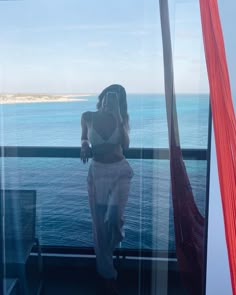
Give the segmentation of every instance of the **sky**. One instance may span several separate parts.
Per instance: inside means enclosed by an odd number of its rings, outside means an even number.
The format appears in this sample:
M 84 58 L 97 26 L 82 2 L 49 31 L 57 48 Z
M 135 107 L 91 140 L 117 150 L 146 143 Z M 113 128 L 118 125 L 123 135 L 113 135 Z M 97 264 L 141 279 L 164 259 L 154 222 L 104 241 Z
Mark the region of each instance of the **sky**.
M 152 0 L 48 0 L 25 0 L 9 1 L 0 1 L 0 92 L 14 93 L 18 92 L 29 93 L 98 93 L 106 86 L 113 83 L 122 84 L 128 92 L 139 93 L 162 93 L 164 89 L 162 44 L 158 0 Z M 176 92 L 185 93 L 208 93 L 208 86 L 203 48 L 198 0 L 169 0 Z

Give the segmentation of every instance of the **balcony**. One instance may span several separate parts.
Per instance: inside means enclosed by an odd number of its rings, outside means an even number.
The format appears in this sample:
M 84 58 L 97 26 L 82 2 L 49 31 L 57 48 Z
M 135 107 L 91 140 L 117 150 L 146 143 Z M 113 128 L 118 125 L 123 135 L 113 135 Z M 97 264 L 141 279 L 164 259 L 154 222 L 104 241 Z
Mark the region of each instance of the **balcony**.
M 38 247 L 34 246 L 27 262 L 27 289 L 30 295 L 39 292 L 43 294 L 87 294 L 98 294 L 97 281 L 95 267 L 95 258 L 91 239 L 84 240 L 85 236 L 93 235 L 90 230 L 83 232 L 85 226 L 85 218 L 89 224 L 90 222 L 84 214 L 88 211 L 85 187 L 79 188 L 75 182 L 79 175 L 84 185 L 87 170 L 86 166 L 80 164 L 79 156 L 80 148 L 50 147 L 1 147 L 0 156 L 3 160 L 2 175 L 5 185 L 5 189 L 34 189 L 37 195 L 36 210 L 36 237 L 40 240 L 43 260 L 42 274 L 33 271 L 38 264 Z M 137 218 L 134 222 L 128 215 L 126 219 L 126 228 L 127 238 L 131 237 L 128 241 L 124 241 L 114 253 L 114 260 L 119 273 L 118 282 L 120 294 L 188 294 L 182 284 L 178 270 L 175 250 L 171 209 L 158 207 L 161 203 L 157 200 L 161 196 L 156 192 L 163 189 L 162 185 L 167 182 L 160 183 L 158 187 L 148 187 L 143 177 L 147 168 L 154 178 L 156 174 L 162 174 L 164 170 L 168 171 L 168 149 L 131 148 L 125 155 L 136 170 L 136 177 L 141 177 L 141 189 L 134 188 L 131 192 L 131 198 L 136 198 L 137 207 L 128 205 L 126 211 L 136 210 Z M 199 166 L 201 171 L 201 182 L 195 189 L 197 197 L 196 203 L 204 203 L 200 210 L 205 213 L 207 190 L 207 167 L 208 151 L 204 149 L 183 149 L 183 156 L 190 173 L 190 181 L 192 173 L 192 165 Z M 80 197 L 79 203 L 83 207 L 77 206 L 75 216 L 71 201 L 72 191 L 76 191 Z M 165 225 L 165 230 L 169 233 L 165 238 L 159 228 L 161 215 L 162 217 L 165 210 L 164 217 L 168 219 Z M 145 198 L 148 194 L 156 203 L 156 207 L 150 211 L 151 207 L 145 204 Z M 44 181 L 36 177 L 42 174 L 46 171 L 56 177 L 49 179 L 45 176 Z M 78 230 L 78 238 L 70 235 L 72 228 Z M 15 187 L 12 187 L 12 183 L 9 177 L 13 177 Z M 161 173 L 154 163 L 161 165 Z M 61 190 L 61 182 L 68 185 Z M 54 199 L 54 203 L 50 203 L 50 197 Z M 41 280 L 43 288 L 38 288 Z M 61 167 L 60 172 L 54 167 Z M 54 228 L 57 223 L 60 229 Z M 18 169 L 14 175 L 14 167 Z M 77 169 L 83 166 L 78 173 Z M 61 166 L 56 165 L 61 161 Z M 138 193 L 138 199 L 134 192 Z M 154 194 L 158 198 L 154 200 Z M 53 214 L 49 214 L 48 208 Z

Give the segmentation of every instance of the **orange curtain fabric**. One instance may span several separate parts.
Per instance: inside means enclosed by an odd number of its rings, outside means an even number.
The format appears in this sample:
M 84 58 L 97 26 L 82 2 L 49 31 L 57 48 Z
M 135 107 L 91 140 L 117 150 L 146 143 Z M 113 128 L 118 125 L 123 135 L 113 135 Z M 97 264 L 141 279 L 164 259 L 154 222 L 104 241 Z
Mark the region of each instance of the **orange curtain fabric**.
M 215 137 L 218 168 L 220 187 L 224 218 L 226 238 L 231 276 L 233 294 L 236 294 L 236 123 L 234 110 L 231 93 L 229 76 L 228 71 L 223 36 L 218 8 L 217 0 L 200 0 L 200 6 L 205 53 L 210 89 L 211 104 Z

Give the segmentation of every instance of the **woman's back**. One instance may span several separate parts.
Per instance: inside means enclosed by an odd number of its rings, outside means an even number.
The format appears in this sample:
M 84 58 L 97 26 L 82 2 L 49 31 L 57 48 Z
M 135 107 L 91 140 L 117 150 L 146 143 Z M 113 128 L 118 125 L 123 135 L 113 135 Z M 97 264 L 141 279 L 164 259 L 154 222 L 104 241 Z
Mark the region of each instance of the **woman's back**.
M 121 146 L 121 133 L 116 119 L 111 113 L 103 111 L 99 111 L 95 112 L 86 112 L 88 133 L 88 139 L 92 146 L 93 156 L 94 160 L 96 161 L 108 163 L 122 160 L 124 158 Z
M 90 142 L 93 145 L 97 145 L 103 143 L 108 143 L 119 144 L 120 142 L 120 134 L 117 122 L 112 114 L 105 112 L 97 111 L 99 112 L 92 112 L 91 114 L 90 123 L 88 127 L 88 134 Z

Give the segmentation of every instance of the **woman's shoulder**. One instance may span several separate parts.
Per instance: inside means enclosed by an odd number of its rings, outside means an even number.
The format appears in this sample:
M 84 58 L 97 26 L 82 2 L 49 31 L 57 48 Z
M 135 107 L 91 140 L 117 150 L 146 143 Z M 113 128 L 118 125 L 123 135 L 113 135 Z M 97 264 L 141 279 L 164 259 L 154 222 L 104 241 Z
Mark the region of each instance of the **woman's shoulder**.
M 90 122 L 92 118 L 92 116 L 96 113 L 98 112 L 94 111 L 96 112 L 89 111 L 87 111 L 83 113 L 82 114 L 81 118 L 87 122 Z

